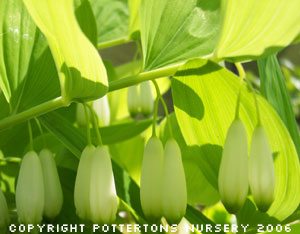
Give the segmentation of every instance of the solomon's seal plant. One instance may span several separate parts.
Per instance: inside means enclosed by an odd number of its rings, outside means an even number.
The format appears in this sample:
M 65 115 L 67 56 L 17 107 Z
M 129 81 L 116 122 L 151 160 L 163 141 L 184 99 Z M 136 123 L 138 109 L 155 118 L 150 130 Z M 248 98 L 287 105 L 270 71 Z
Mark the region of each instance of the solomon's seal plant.
M 132 86 L 128 88 L 127 95 L 127 102 L 128 110 L 132 118 L 136 117 L 139 112 L 139 107 L 140 103 L 139 98 L 138 86 Z
M 188 1 L 176 0 L 0 0 L 0 190 L 0 234 L 7 234 L 6 226 L 12 223 L 38 223 L 53 225 L 87 223 L 126 225 L 176 224 L 184 220 L 190 224 L 212 225 L 249 224 L 246 234 L 257 233 L 257 224 L 273 224 L 262 231 L 273 232 L 286 224 L 297 233 L 299 216 L 300 190 L 300 156 L 298 66 L 296 53 L 299 49 L 300 27 L 300 0 L 233 0 Z M 35 119 L 37 123 L 29 127 L 29 138 L 26 123 Z M 278 53 L 293 43 L 293 48 Z M 248 62 L 245 72 L 242 64 Z M 85 233 L 91 232 L 87 226 Z
M 101 137 L 98 128 L 97 116 L 92 107 L 89 106 L 92 117 L 97 134 L 99 146 L 96 147 L 91 144 L 91 137 L 90 133 L 89 122 L 87 124 L 89 143 L 82 152 L 79 164 L 75 184 L 74 199 L 77 216 L 84 220 L 89 220 L 95 223 L 102 224 L 107 223 L 105 224 L 111 223 L 116 219 L 116 215 L 118 208 L 118 198 L 117 198 L 115 185 L 111 162 L 110 155 L 107 147 L 102 145 Z M 88 111 L 87 104 L 85 104 L 85 115 L 88 116 Z
M 246 131 L 244 125 L 241 120 L 235 120 L 231 125 L 228 131 L 224 145 L 219 173 L 219 190 L 222 201 L 228 212 L 233 213 L 237 213 L 241 209 L 245 202 L 248 194 L 248 151 L 247 136 Z
M 184 215 L 185 215 L 187 203 L 187 197 L 186 180 L 181 155 L 181 151 L 177 143 L 174 139 L 172 139 L 167 141 L 164 150 L 164 163 L 162 177 L 162 205 L 163 215 L 167 220 L 169 224 L 178 224 L 181 220 Z
M 150 81 L 147 81 L 140 84 L 140 102 L 141 110 L 142 114 L 146 117 L 152 114 L 154 105 L 152 94 L 152 90 Z
M 147 218 L 151 221 L 156 221 L 163 216 L 162 210 L 161 199 L 162 180 L 163 160 L 163 146 L 161 141 L 156 137 L 151 137 L 147 143 L 144 150 L 143 161 L 141 172 L 140 190 L 141 204 L 144 213 Z
M 26 153 L 22 160 L 16 188 L 16 203 L 17 211 L 20 223 L 29 224 L 37 224 L 41 223 L 43 217 L 44 205 L 45 201 L 44 192 L 44 188 L 43 173 L 41 163 L 37 153 L 33 151 L 28 151 L 30 152 Z
M 63 194 L 59 177 L 55 161 L 52 154 L 50 150 L 45 148 L 39 153 L 39 157 L 41 162 L 43 174 L 44 184 L 44 192 L 45 196 L 44 203 L 44 216 L 51 220 L 52 220 L 60 213 L 63 203 Z
M 1 189 L 0 190 L 0 230 L 1 232 L 5 232 L 6 228 L 8 225 L 10 220 L 9 215 L 9 213 L 7 205 L 6 199 Z

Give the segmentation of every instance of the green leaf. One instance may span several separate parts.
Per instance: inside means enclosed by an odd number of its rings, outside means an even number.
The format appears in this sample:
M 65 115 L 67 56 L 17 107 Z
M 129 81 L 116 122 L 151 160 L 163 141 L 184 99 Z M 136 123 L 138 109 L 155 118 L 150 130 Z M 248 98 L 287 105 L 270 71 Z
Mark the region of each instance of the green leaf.
M 129 15 L 128 8 L 126 0 L 92 0 L 91 2 L 92 6 L 96 19 L 98 31 L 98 43 L 111 41 L 122 38 L 126 37 L 127 35 L 129 19 Z
M 265 1 L 249 0 L 245 1 L 241 0 L 232 1 L 222 0 L 222 8 L 223 22 L 222 31 L 215 55 L 219 59 L 227 59 L 235 61 L 243 61 L 273 54 L 291 43 L 300 32 L 300 15 L 298 11 L 300 7 L 300 2 L 297 0 L 289 0 L 288 2 L 284 0 L 263 0 Z
M 20 88 L 25 79 L 35 38 L 35 33 L 36 27 L 25 9 L 21 0 L 10 0 L 8 1 L 1 1 L 0 10 L 0 48 L 0 73 L 1 79 L 0 86 L 8 102 L 11 102 L 12 97 Z
M 9 102 L 11 97 L 11 92 L 9 82 L 6 74 L 6 70 L 4 61 L 3 52 L 2 54 L 3 48 L 3 38 L 4 34 L 3 27 L 4 17 L 6 16 L 7 12 L 4 11 L 6 8 L 7 1 L 1 1 L 0 4 L 0 52 L 0 87 L 3 93 L 4 93 L 4 97 L 6 98 L 7 102 Z
M 176 116 L 182 133 L 187 145 L 193 147 L 198 156 L 195 160 L 210 183 L 216 188 L 218 187 L 217 182 L 219 165 L 222 151 L 227 131 L 234 118 L 235 112 L 235 105 L 240 82 L 239 78 L 229 71 L 212 62 L 205 60 L 193 60 L 182 67 L 175 75 L 175 79 L 172 80 L 172 90 Z M 276 112 L 266 100 L 258 95 L 259 106 L 261 111 L 262 124 L 266 131 L 273 154 L 276 156 L 274 160 L 276 175 L 276 183 L 275 200 L 268 212 L 269 215 L 281 220 L 286 218 L 293 213 L 299 204 L 300 200 L 300 175 L 299 162 L 294 144 L 284 124 Z M 240 117 L 246 126 L 249 143 L 250 143 L 251 135 L 257 122 L 256 117 L 256 112 L 253 95 L 244 84 L 242 88 L 242 92 L 240 112 Z
M 72 149 L 72 146 L 76 145 L 75 143 L 80 140 L 82 142 L 81 144 L 87 145 L 86 129 L 76 129 L 70 122 L 57 112 L 53 112 L 43 115 L 40 119 L 47 129 L 52 132 L 57 136 L 62 139 L 65 145 L 73 154 L 78 155 L 77 147 Z M 132 121 L 125 123 L 118 124 L 112 125 L 105 127 L 100 128 L 101 136 L 104 144 L 112 144 L 123 141 L 127 140 L 139 134 L 149 127 L 152 123 L 152 120 L 144 120 L 140 121 Z M 65 138 L 66 132 L 69 134 L 75 137 Z M 95 132 L 93 138 L 94 142 L 98 142 L 97 141 Z M 75 139 L 76 135 L 79 139 Z
M 276 54 L 265 59 L 258 60 L 258 64 L 260 76 L 261 86 L 261 92 L 262 94 L 274 108 L 285 124 L 295 144 L 298 154 L 299 159 L 300 157 L 300 138 L 299 131 L 292 106 L 292 105 L 282 72 L 276 56 Z
M 142 1 L 141 8 L 141 36 L 143 49 L 144 63 L 144 69 L 149 70 L 183 62 L 191 58 L 203 57 L 212 53 L 215 48 L 217 41 L 217 36 L 220 26 L 220 0 L 202 1 L 192 0 L 188 1 L 176 0 L 148 0 Z
M 138 40 L 140 36 L 139 34 L 140 28 L 140 10 L 141 0 L 128 0 L 128 3 L 130 15 L 129 21 L 128 32 L 128 36 L 132 38 L 133 39 Z
M 31 16 L 37 25 L 41 30 L 47 39 L 56 64 L 60 79 L 61 90 L 63 99 L 66 103 L 68 103 L 73 100 L 89 100 L 102 97 L 106 93 L 108 88 L 106 71 L 102 61 L 96 49 L 81 30 L 76 20 L 74 12 L 73 0 L 57 1 L 35 0 L 23 0 Z
M 95 17 L 90 3 L 89 0 L 76 0 L 75 3 L 76 11 L 75 9 L 76 18 L 83 32 L 93 44 L 96 48 L 97 46 L 97 39 L 98 41 L 97 34 L 97 26 Z

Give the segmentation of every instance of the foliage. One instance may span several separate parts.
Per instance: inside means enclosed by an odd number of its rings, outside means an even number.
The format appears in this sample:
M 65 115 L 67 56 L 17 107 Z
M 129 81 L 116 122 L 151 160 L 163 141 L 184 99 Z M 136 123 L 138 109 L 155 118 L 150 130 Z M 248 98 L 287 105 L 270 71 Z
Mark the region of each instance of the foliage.
M 187 206 L 185 218 L 190 224 L 201 224 L 232 223 L 231 216 L 220 202 L 218 179 L 222 153 L 228 129 L 238 113 L 246 129 L 249 151 L 253 132 L 260 118 L 273 156 L 276 179 L 274 202 L 266 213 L 259 211 L 250 191 L 242 208 L 236 215 L 238 224 L 250 224 L 248 233 L 256 233 L 257 224 L 292 224 L 292 233 L 296 233 L 299 228 L 300 178 L 300 142 L 299 131 L 300 101 L 299 90 L 300 64 L 294 64 L 278 54 L 285 48 L 299 48 L 291 43 L 297 43 L 300 33 L 300 0 L 229 1 L 225 0 L 198 1 L 166 0 L 70 0 L 60 1 L 38 0 L 0 0 L 0 187 L 6 198 L 12 222 L 18 223 L 15 200 L 17 179 L 22 159 L 33 147 L 36 153 L 47 147 L 54 155 L 63 192 L 64 202 L 61 213 L 50 222 L 54 224 L 83 223 L 76 215 L 74 203 L 74 188 L 77 170 L 82 151 L 88 143 L 99 144 L 99 138 L 108 148 L 107 158 L 111 157 L 117 196 L 119 200 L 119 211 L 126 212 L 125 216 L 117 215 L 116 223 L 149 223 L 142 210 L 140 198 L 140 181 L 144 149 L 147 141 L 155 134 L 164 145 L 173 137 L 180 147 L 187 188 Z M 109 111 L 109 121 L 97 127 L 98 118 L 91 110 L 84 113 L 86 123 L 81 127 L 76 118 L 76 104 L 81 101 L 87 108 L 102 97 L 106 98 L 106 106 L 101 109 Z M 246 78 L 240 62 L 257 61 L 258 73 L 246 69 Z M 136 55 L 120 66 L 118 59 L 130 49 Z M 235 62 L 239 75 L 234 74 L 236 68 L 230 69 L 231 62 Z M 29 120 L 32 126 L 30 131 L 26 128 Z M 183 168 L 177 164 L 174 168 Z M 129 94 L 134 89 L 134 95 Z

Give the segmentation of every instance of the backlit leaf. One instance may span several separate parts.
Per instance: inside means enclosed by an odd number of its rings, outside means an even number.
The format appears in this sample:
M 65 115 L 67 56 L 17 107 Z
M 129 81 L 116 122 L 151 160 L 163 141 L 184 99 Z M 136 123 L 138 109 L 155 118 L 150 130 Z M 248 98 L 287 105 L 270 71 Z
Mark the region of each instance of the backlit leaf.
M 172 82 L 172 86 L 175 110 L 177 119 L 181 130 L 187 145 L 193 147 L 197 153 L 197 159 L 196 161 L 206 177 L 216 189 L 220 159 L 227 131 L 234 118 L 235 110 L 235 105 L 240 82 L 238 77 L 229 71 L 212 62 L 204 60 L 193 60 L 182 67 L 176 74 Z M 262 123 L 267 133 L 272 151 L 275 156 L 276 183 L 275 200 L 268 212 L 268 214 L 280 220 L 283 220 L 293 213 L 299 204 L 300 200 L 300 175 L 299 162 L 294 144 L 284 124 L 276 112 L 264 98 L 258 95 L 259 105 L 261 112 Z M 249 142 L 250 144 L 251 135 L 257 122 L 253 95 L 244 84 L 242 92 L 240 116 L 246 127 Z
M 241 0 L 222 0 L 222 8 L 223 22 L 222 31 L 216 52 L 216 57 L 220 59 L 227 59 L 237 61 L 241 61 L 269 55 L 280 50 L 291 43 L 300 32 L 300 16 L 299 11 L 300 5 L 300 1 L 296 0 L 265 0 L 261 1 L 253 0 L 249 0 L 245 1 Z

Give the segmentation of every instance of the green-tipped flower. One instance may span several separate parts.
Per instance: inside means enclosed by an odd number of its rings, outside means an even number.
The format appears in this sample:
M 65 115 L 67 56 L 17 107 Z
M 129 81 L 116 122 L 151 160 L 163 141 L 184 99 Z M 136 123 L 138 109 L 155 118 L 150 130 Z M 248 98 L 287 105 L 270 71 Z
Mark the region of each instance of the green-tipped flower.
M 77 215 L 84 220 L 89 220 L 99 224 L 105 223 L 106 224 L 111 223 L 115 220 L 118 207 L 118 199 L 116 193 L 115 185 L 111 162 L 110 155 L 106 146 L 101 146 L 96 148 L 93 146 L 87 146 L 84 150 L 81 157 L 78 169 L 75 185 L 75 204 Z
M 91 219 L 94 223 L 101 224 L 108 224 L 112 223 L 115 219 L 118 208 L 118 197 L 117 199 L 115 184 L 110 155 L 107 146 L 100 146 L 95 149 L 93 154 L 92 163 L 90 173 L 91 173 L 90 184 L 90 201 Z
M 164 159 L 164 163 L 162 179 L 162 202 L 163 214 L 169 223 L 170 224 L 178 224 L 184 215 L 185 215 L 187 203 L 187 192 L 185 176 L 181 155 L 180 149 L 176 141 L 172 139 L 173 140 L 168 140 L 165 146 Z
M 235 120 L 231 125 L 228 131 L 225 142 L 223 150 L 220 168 L 218 181 L 219 187 L 219 192 L 223 203 L 228 212 L 233 213 L 237 213 L 241 208 L 245 202 L 248 192 L 248 151 L 247 136 L 245 128 L 241 120 Z
M 265 212 L 269 209 L 274 200 L 276 181 L 274 165 L 271 150 L 269 145 L 267 136 L 262 126 L 258 126 L 253 132 L 250 152 L 249 167 L 249 178 L 250 188 L 255 202 L 257 206 L 260 211 Z
M 88 122 L 86 118 L 85 109 L 84 104 L 81 103 L 77 103 L 76 112 L 76 120 L 78 124 L 78 125 L 83 126 L 87 125 Z M 88 114 L 89 118 L 91 117 L 88 109 Z
M 138 88 L 135 84 L 135 86 L 128 87 L 127 96 L 127 100 L 128 110 L 132 118 L 136 117 L 139 111 L 139 97 Z
M 19 218 L 19 223 L 30 224 L 37 224 L 41 223 L 43 215 L 44 205 L 44 185 L 42 168 L 40 160 L 38 156 L 34 151 L 29 151 L 24 157 L 22 161 L 17 184 L 16 191 L 16 201 L 17 211 Z
M 155 221 L 159 219 L 163 216 L 162 212 L 161 201 L 162 176 L 163 164 L 163 146 L 160 140 L 156 137 L 152 137 L 147 143 L 145 147 L 142 166 L 140 184 L 140 195 L 142 208 L 145 215 L 150 221 Z
M 110 111 L 108 99 L 106 94 L 105 96 L 101 98 L 94 101 L 93 104 L 93 108 L 95 111 L 100 121 L 100 123 L 101 125 L 106 126 L 110 124 Z
M 39 154 L 41 162 L 43 173 L 44 183 L 45 197 L 44 212 L 44 216 L 50 219 L 54 219 L 60 212 L 63 204 L 63 194 L 61 185 L 55 161 L 53 157 L 51 152 L 47 149 L 43 149 Z
M 140 102 L 141 110 L 142 114 L 146 117 L 152 114 L 153 112 L 154 105 L 152 91 L 151 85 L 150 81 L 147 81 L 140 84 Z
M 0 233 L 5 233 L 5 231 L 8 225 L 10 220 L 9 215 L 9 213 L 6 201 L 4 194 L 3 195 L 1 188 L 0 190 Z
M 84 220 L 89 220 L 90 218 L 90 181 L 91 175 L 90 171 L 92 162 L 92 158 L 95 150 L 95 146 L 89 145 L 82 152 L 79 164 L 75 183 L 74 200 L 75 204 L 76 212 L 79 217 Z

